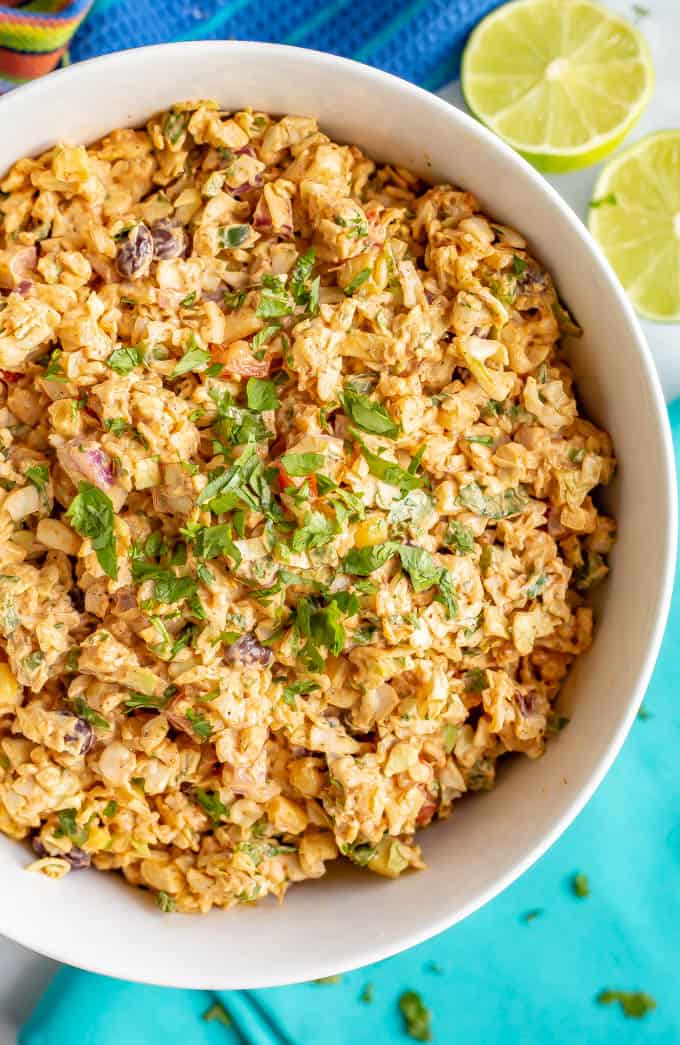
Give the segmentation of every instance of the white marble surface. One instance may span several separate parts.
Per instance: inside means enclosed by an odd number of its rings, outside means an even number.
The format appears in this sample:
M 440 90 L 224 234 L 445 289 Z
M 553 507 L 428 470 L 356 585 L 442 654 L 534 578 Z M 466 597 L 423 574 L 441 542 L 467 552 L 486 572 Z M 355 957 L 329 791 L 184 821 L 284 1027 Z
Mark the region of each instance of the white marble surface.
M 680 0 L 645 0 L 644 6 L 650 12 L 639 18 L 639 25 L 646 35 L 652 51 L 657 75 L 657 87 L 653 101 L 630 137 L 629 142 L 650 132 L 680 126 Z M 17 1031 L 57 967 L 53 961 L 36 956 L 8 940 L 0 937 L 0 1045 L 13 1045 L 16 1041 Z M 680 394 L 680 325 L 646 323 L 644 327 L 668 401 Z M 585 171 L 551 177 L 552 183 L 581 217 L 585 218 L 589 201 L 599 168 L 591 168 Z M 633 18 L 635 5 L 627 0 L 609 0 L 609 7 Z M 442 97 L 464 108 L 458 86 L 453 83 L 441 92 Z

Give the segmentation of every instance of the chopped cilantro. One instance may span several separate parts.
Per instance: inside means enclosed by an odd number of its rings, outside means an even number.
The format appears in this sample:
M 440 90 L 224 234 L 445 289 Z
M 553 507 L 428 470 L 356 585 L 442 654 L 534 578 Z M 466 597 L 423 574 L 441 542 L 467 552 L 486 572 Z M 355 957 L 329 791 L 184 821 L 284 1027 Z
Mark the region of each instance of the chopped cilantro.
M 252 469 L 258 466 L 254 447 L 249 447 L 229 469 L 222 469 L 213 474 L 209 481 L 201 492 L 197 500 L 197 505 L 200 506 L 211 501 L 219 495 L 234 491 L 234 502 L 229 506 L 233 508 L 237 502 L 238 498 L 236 491 L 240 492 L 247 478 L 252 474 Z M 247 506 L 252 508 L 252 504 L 246 501 Z M 229 509 L 220 507 L 220 511 Z
M 303 525 L 294 532 L 290 544 L 291 548 L 295 553 L 316 548 L 328 543 L 338 534 L 338 525 L 336 521 L 318 511 L 311 511 L 304 514 Z
M 357 239 L 366 237 L 368 234 L 368 224 L 363 214 L 355 214 L 348 220 L 340 215 L 335 215 L 334 219 L 334 223 L 339 226 L 349 230 L 349 235 Z
M 66 376 L 61 363 L 63 353 L 61 349 L 54 349 L 51 354 L 45 372 L 45 379 L 57 382 L 66 382 Z
M 170 375 L 170 379 L 174 379 L 190 372 L 199 372 L 206 369 L 211 360 L 210 354 L 207 350 L 200 348 L 192 337 L 188 348 L 180 360 L 178 360 Z
M 289 476 L 294 477 L 301 477 L 314 474 L 322 468 L 324 464 L 324 457 L 321 453 L 310 452 L 299 454 L 284 454 L 281 458 L 281 464 Z
M 194 733 L 199 737 L 201 741 L 208 740 L 212 733 L 212 726 L 209 720 L 204 716 L 202 712 L 191 709 L 187 709 L 185 716 L 189 722 Z
M 617 205 L 617 198 L 614 193 L 610 193 L 605 196 L 600 198 L 591 200 L 588 205 L 590 209 L 596 209 L 603 206 L 613 206 Z
M 527 912 L 522 916 L 522 920 L 528 925 L 543 915 L 544 911 L 543 909 L 534 909 Z
M 242 245 L 248 238 L 251 231 L 251 226 L 247 225 L 235 225 L 218 228 L 218 244 L 221 249 L 228 248 L 236 248 Z
M 449 723 L 445 725 L 443 730 L 444 746 L 447 753 L 451 753 L 456 744 L 459 733 L 459 726 Z
M 484 544 L 480 551 L 479 564 L 479 568 L 482 576 L 486 576 L 487 572 L 491 565 L 493 553 L 492 548 L 490 544 Z
M 486 672 L 479 668 L 475 668 L 466 672 L 464 676 L 464 685 L 466 693 L 482 693 L 489 685 Z
M 526 592 L 527 598 L 532 599 L 537 597 L 542 591 L 547 583 L 547 579 L 545 575 L 541 574 L 527 586 Z
M 374 987 L 372 983 L 367 983 L 363 988 L 360 995 L 359 999 L 362 1003 L 369 1004 L 373 1003 L 374 997 Z
M 411 990 L 403 993 L 399 999 L 399 1008 L 403 1018 L 406 1032 L 410 1037 L 420 1041 L 432 1041 L 431 1022 L 431 1012 L 425 1005 L 421 996 L 416 992 Z
M 107 418 L 104 422 L 105 429 L 113 434 L 113 435 L 118 437 L 122 435 L 127 431 L 129 426 L 127 421 L 123 418 Z
M 393 438 L 399 434 L 399 427 L 393 420 L 384 406 L 365 395 L 348 387 L 340 397 L 344 411 L 358 427 L 364 431 Z
M 81 482 L 78 487 L 78 494 L 73 498 L 65 516 L 79 535 L 90 539 L 100 565 L 106 574 L 113 579 L 117 578 L 118 571 L 116 554 L 117 550 L 116 538 L 114 532 L 114 511 L 111 499 L 97 487 L 88 482 Z
M 165 913 L 175 912 L 176 908 L 176 902 L 174 898 L 165 891 L 162 890 L 157 892 L 156 897 L 156 902 L 159 908 Z
M 303 307 L 311 314 L 315 314 L 318 310 L 319 287 L 320 281 L 318 277 L 310 282 L 311 275 L 315 259 L 315 250 L 311 248 L 306 252 L 298 256 L 291 273 L 290 288 L 296 305 Z
M 275 384 L 271 381 L 250 377 L 247 383 L 246 390 L 247 402 L 248 408 L 254 411 L 259 412 L 274 410 L 279 406 Z
M 43 464 L 39 464 L 28 467 L 24 474 L 29 480 L 38 490 L 39 492 L 43 492 L 49 480 L 49 470 L 47 466 Z
M 202 1018 L 208 1022 L 215 1020 L 219 1022 L 225 1027 L 229 1027 L 232 1025 L 232 1021 L 225 1009 L 220 1003 L 216 1002 L 204 1013 Z
M 230 524 L 223 524 L 209 527 L 200 527 L 192 534 L 194 553 L 198 558 L 209 560 L 221 555 L 228 555 L 237 567 L 241 561 L 241 554 L 232 539 L 232 533 Z
M 319 672 L 323 666 L 323 662 L 316 647 L 323 646 L 332 654 L 337 656 L 343 651 L 345 640 L 345 632 L 342 620 L 342 612 L 337 602 L 333 601 L 325 607 L 316 607 L 308 598 L 300 598 L 296 606 L 295 627 L 297 633 L 308 641 L 301 653 L 303 661 L 307 662 L 310 669 Z
M 460 489 L 457 500 L 460 505 L 467 508 L 480 516 L 497 520 L 519 514 L 524 510 L 528 502 L 528 495 L 519 487 L 515 489 L 511 488 L 503 491 L 496 495 L 486 495 L 475 481 Z
M 110 729 L 111 725 L 109 721 L 89 706 L 83 697 L 78 696 L 71 698 L 71 703 L 75 714 L 92 725 L 104 729 Z
M 656 1008 L 656 1001 L 652 996 L 644 992 L 633 992 L 607 989 L 598 994 L 597 1001 L 601 1004 L 610 1004 L 616 1002 L 620 1003 L 625 1017 L 639 1019 L 644 1018 L 646 1014 Z
M 87 824 L 80 828 L 76 821 L 77 811 L 74 807 L 58 811 L 59 828 L 55 831 L 55 835 L 60 837 L 67 836 L 75 846 L 81 847 L 86 843 L 89 836 L 89 825 Z
M 434 507 L 432 498 L 422 488 L 408 492 L 391 502 L 387 520 L 390 527 L 396 527 L 397 532 L 401 532 L 409 526 L 418 527 L 432 512 Z
M 357 273 L 349 283 L 344 288 L 345 295 L 350 296 L 354 294 L 371 276 L 371 270 L 368 268 L 364 268 Z
M 213 425 L 214 432 L 222 439 L 236 445 L 241 445 L 266 441 L 272 435 L 263 420 L 259 411 L 233 405 L 231 392 L 220 387 L 212 387 L 209 394 L 217 409 L 217 417 Z
M 194 797 L 197 803 L 209 817 L 214 827 L 219 825 L 223 817 L 227 816 L 228 810 L 221 800 L 217 791 L 210 791 L 198 789 L 194 792 Z
M 418 593 L 428 589 L 439 582 L 442 569 L 437 564 L 430 552 L 417 546 L 401 545 L 398 551 L 404 571 L 409 575 L 414 591 Z
M 124 702 L 125 707 L 131 710 L 135 710 L 139 708 L 150 708 L 160 710 L 164 709 L 177 691 L 176 686 L 168 686 L 162 695 L 156 696 L 130 691 L 129 696 Z
M 419 468 L 426 449 L 426 444 L 422 444 L 413 457 L 407 469 L 410 474 L 415 475 Z
M 379 455 L 373 453 L 362 444 L 361 451 L 368 464 L 370 473 L 390 485 L 394 485 L 404 492 L 418 488 L 424 484 L 421 477 L 410 473 L 394 462 L 386 460 Z
M 159 566 L 154 563 L 150 563 L 135 558 L 132 562 L 132 578 L 137 583 L 141 583 L 147 580 L 154 580 L 154 595 L 157 602 L 162 603 L 173 603 L 193 598 L 197 592 L 197 584 L 195 579 L 187 576 L 183 577 L 177 576 L 173 570 Z
M 264 276 L 262 282 L 262 288 L 260 294 L 260 298 L 255 314 L 260 318 L 274 318 L 289 315 L 292 311 L 292 304 L 288 293 L 285 287 L 282 277 Z
M 109 819 L 116 815 L 118 808 L 118 803 L 114 800 L 109 800 L 102 811 L 102 816 L 103 816 Z
M 439 587 L 439 594 L 435 596 L 436 601 L 442 601 L 451 617 L 457 613 L 456 599 L 449 571 L 438 565 L 430 553 L 425 549 L 392 541 L 380 544 L 361 549 L 353 548 L 344 559 L 343 569 L 348 573 L 365 577 L 382 566 L 394 555 L 399 556 L 403 570 L 408 574 L 415 592 L 421 592 L 435 586 Z
M 512 266 L 513 274 L 521 278 L 528 268 L 528 263 L 518 255 L 514 254 L 513 257 L 513 262 Z
M 189 119 L 189 112 L 178 112 L 171 110 L 166 116 L 162 128 L 163 134 L 170 144 L 174 145 L 178 144 L 184 133 Z
M 560 732 L 569 724 L 570 720 L 568 717 L 562 716 L 555 713 L 551 713 L 547 716 L 546 731 L 547 735 L 555 735 Z
M 275 323 L 264 326 L 253 338 L 251 345 L 254 352 L 270 340 L 279 333 L 281 329 L 279 323 Z
M 121 375 L 126 375 L 131 372 L 134 368 L 143 362 L 143 349 L 139 346 L 133 347 L 124 347 L 114 350 L 110 355 L 106 361 L 109 368 Z
M 495 416 L 503 413 L 504 409 L 504 405 L 503 402 L 493 399 L 489 399 L 482 409 L 481 412 L 482 416 Z
M 30 672 L 36 671 L 43 662 L 45 658 L 45 654 L 41 650 L 37 650 L 23 657 L 21 661 L 21 665 L 25 671 Z
M 296 705 L 296 696 L 309 693 L 314 691 L 320 689 L 320 685 L 312 680 L 299 680 L 284 687 L 283 692 L 283 701 L 294 709 Z
M 449 547 L 454 548 L 457 554 L 463 555 L 468 554 L 474 551 L 475 542 L 473 533 L 468 527 L 452 519 L 448 525 L 443 542 Z

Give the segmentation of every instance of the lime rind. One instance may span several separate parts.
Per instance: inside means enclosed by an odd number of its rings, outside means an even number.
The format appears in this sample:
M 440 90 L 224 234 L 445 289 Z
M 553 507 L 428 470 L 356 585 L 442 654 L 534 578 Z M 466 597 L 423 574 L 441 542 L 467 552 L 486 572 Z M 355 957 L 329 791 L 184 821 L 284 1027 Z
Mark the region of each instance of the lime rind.
M 589 0 L 516 0 L 490 14 L 474 29 L 463 55 L 461 82 L 465 100 L 471 112 L 541 171 L 560 173 L 598 163 L 624 140 L 648 104 L 655 86 L 651 57 L 644 37 L 627 20 Z M 563 53 L 565 49 L 572 64 L 567 75 L 557 75 L 566 68 Z M 551 68 L 557 70 L 556 76 L 547 75 Z M 517 133 L 516 124 L 522 127 L 521 135 Z
M 651 134 L 618 153 L 601 172 L 593 192 L 595 207 L 591 207 L 588 218 L 588 227 L 614 269 L 639 314 L 656 322 L 680 322 L 680 130 L 666 130 Z

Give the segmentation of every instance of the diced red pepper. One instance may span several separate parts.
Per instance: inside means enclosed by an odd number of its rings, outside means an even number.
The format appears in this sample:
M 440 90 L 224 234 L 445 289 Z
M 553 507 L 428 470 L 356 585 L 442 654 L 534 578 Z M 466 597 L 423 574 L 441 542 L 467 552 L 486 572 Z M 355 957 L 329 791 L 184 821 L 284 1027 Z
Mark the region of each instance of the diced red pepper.
M 253 354 L 249 342 L 242 340 L 223 346 L 210 344 L 210 353 L 213 363 L 222 363 L 228 373 L 238 376 L 249 376 L 264 378 L 269 372 L 271 362 L 267 359 L 257 360 Z
M 278 472 L 278 479 L 281 493 L 290 487 L 295 487 L 295 484 L 292 479 L 288 474 L 282 464 L 279 461 L 276 465 Z
M 20 380 L 23 375 L 20 373 L 13 372 L 6 370 L 0 370 L 0 377 L 7 383 L 14 383 Z
M 430 823 L 437 810 L 437 803 L 428 796 L 425 800 L 416 818 L 416 825 L 423 826 Z

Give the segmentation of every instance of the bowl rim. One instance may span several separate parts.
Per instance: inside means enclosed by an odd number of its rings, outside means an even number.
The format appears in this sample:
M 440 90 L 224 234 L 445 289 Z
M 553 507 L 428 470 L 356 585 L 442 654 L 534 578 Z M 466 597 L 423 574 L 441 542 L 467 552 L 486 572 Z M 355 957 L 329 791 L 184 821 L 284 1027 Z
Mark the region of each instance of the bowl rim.
M 550 830 L 505 872 L 463 904 L 454 908 L 443 905 L 440 915 L 430 919 L 415 931 L 405 933 L 397 946 L 366 938 L 358 941 L 352 956 L 331 965 L 323 955 L 298 956 L 296 972 L 292 980 L 265 974 L 255 986 L 265 988 L 300 982 L 331 973 L 344 973 L 387 958 L 415 946 L 453 926 L 492 900 L 524 873 L 558 840 L 591 798 L 612 765 L 627 736 L 652 675 L 667 622 L 675 575 L 678 521 L 676 474 L 672 437 L 660 380 L 649 348 L 634 309 L 602 251 L 574 211 L 545 178 L 507 144 L 463 110 L 413 83 L 358 61 L 303 47 L 238 39 L 181 41 L 127 49 L 95 57 L 58 70 L 15 89 L 0 99 L 0 113 L 40 96 L 49 106 L 50 98 L 64 80 L 86 78 L 92 68 L 117 67 L 163 54 L 192 51 L 249 52 L 254 58 L 269 61 L 297 56 L 302 62 L 335 70 L 339 77 L 348 75 L 370 85 L 391 87 L 420 100 L 421 104 L 442 112 L 467 135 L 477 139 L 483 146 L 504 156 L 531 184 L 536 193 L 543 195 L 575 232 L 583 248 L 597 264 L 628 325 L 652 394 L 663 460 L 657 462 L 666 493 L 667 509 L 663 529 L 663 574 L 659 579 L 653 633 L 630 695 L 626 713 L 606 745 L 592 774 L 583 782 Z M 5 930 L 0 911 L 0 933 L 45 957 L 99 974 L 122 979 L 129 978 L 119 955 L 108 955 L 106 960 L 82 960 L 76 938 L 63 938 L 53 944 L 42 939 L 37 921 L 18 929 Z M 223 986 L 218 980 L 196 982 L 189 968 L 183 976 L 160 977 L 151 969 L 143 975 L 134 974 L 136 982 L 168 987 L 220 990 Z M 243 984 L 229 989 L 246 989 L 253 984 Z

